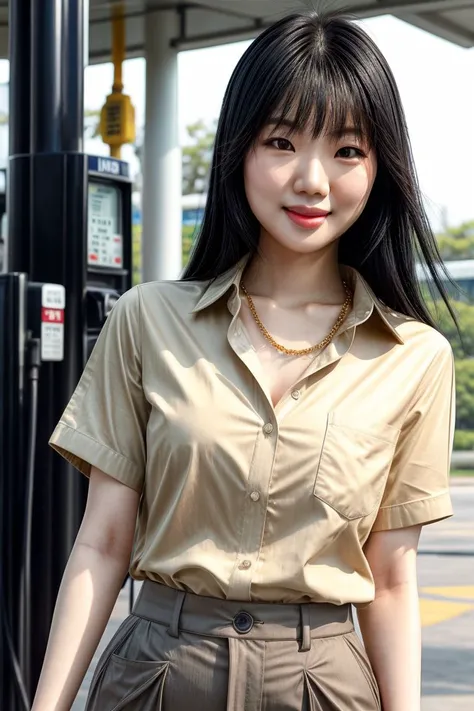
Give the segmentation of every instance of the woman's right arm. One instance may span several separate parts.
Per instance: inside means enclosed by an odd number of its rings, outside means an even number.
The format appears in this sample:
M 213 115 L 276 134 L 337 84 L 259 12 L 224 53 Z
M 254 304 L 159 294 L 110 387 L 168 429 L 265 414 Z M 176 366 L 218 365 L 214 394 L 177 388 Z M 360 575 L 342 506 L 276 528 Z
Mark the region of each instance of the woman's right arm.
M 86 510 L 76 541 L 65 570 L 57 599 L 46 653 L 32 711 L 69 711 L 83 680 L 111 614 L 129 566 L 140 494 L 96 468 L 92 468 Z

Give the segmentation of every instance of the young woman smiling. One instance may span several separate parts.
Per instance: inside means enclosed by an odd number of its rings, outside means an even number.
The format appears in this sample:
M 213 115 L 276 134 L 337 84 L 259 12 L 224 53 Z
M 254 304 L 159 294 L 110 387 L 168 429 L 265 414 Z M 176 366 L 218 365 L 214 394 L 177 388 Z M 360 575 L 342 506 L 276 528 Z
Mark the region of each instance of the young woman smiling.
M 384 57 L 359 25 L 338 14 L 295 13 L 261 32 L 237 65 L 225 95 L 217 133 L 204 221 L 190 262 L 180 281 L 142 284 L 124 295 L 113 309 L 80 382 L 51 439 L 51 445 L 91 479 L 85 517 L 64 576 L 33 711 L 69 710 L 102 634 L 126 572 L 144 582 L 132 613 L 123 623 L 96 666 L 86 711 L 420 711 L 420 628 L 416 579 L 416 553 L 421 526 L 452 515 L 448 479 L 454 416 L 453 354 L 431 319 L 416 279 L 416 261 L 421 258 L 449 306 L 439 275 L 439 255 L 422 206 L 398 90 Z M 357 608 L 364 645 L 353 628 L 352 606 Z

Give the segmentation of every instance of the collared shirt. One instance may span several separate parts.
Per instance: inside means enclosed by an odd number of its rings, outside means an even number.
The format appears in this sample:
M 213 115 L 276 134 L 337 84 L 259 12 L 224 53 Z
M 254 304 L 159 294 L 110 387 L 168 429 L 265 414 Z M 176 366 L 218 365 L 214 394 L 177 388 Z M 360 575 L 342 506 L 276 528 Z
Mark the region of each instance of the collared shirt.
M 315 357 L 305 375 L 273 406 L 256 353 L 239 318 L 241 299 L 239 285 L 246 259 L 213 282 L 151 282 L 132 288 L 114 306 L 75 392 L 51 438 L 51 445 L 87 476 L 92 464 L 141 494 L 130 574 L 203 595 L 246 601 L 368 603 L 374 598 L 374 583 L 363 549 L 371 532 L 432 522 L 452 515 L 448 483 L 454 422 L 453 355 L 448 341 L 433 328 L 391 310 L 379 302 L 363 278 L 352 268 L 340 267 L 354 289 L 353 309 L 331 343 Z

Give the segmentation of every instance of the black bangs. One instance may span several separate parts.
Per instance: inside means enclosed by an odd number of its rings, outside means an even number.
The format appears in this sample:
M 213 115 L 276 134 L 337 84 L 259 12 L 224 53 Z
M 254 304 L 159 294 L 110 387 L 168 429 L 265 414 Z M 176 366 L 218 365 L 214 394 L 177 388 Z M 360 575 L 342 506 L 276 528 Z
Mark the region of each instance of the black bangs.
M 343 136 L 348 129 L 352 130 L 363 138 L 369 147 L 373 147 L 375 134 L 369 105 L 364 94 L 351 77 L 344 76 L 344 72 L 336 64 L 320 63 L 317 67 L 313 57 L 309 57 L 303 66 L 294 67 L 287 77 L 282 76 L 280 87 L 285 92 L 282 97 L 272 98 L 272 102 L 264 113 L 266 117 L 263 126 L 270 118 L 275 120 L 275 131 L 283 130 L 288 134 L 310 131 L 312 138 L 316 139 L 322 135 L 328 135 L 337 138 Z
M 286 16 L 260 33 L 239 60 L 226 89 L 217 128 L 204 217 L 183 279 L 212 280 L 227 270 L 246 254 L 255 255 L 258 251 L 261 228 L 248 203 L 245 187 L 244 166 L 246 157 L 269 122 L 287 133 L 310 131 L 314 138 L 328 133 L 337 140 L 350 128 L 366 146 L 374 150 L 377 158 L 377 176 L 363 213 L 338 240 L 338 262 L 356 268 L 367 281 L 379 299 L 391 308 L 436 328 L 417 277 L 416 262 L 421 260 L 456 323 L 456 318 L 440 274 L 449 280 L 426 214 L 417 178 L 401 99 L 390 67 L 375 43 L 359 24 L 345 13 L 308 11 Z

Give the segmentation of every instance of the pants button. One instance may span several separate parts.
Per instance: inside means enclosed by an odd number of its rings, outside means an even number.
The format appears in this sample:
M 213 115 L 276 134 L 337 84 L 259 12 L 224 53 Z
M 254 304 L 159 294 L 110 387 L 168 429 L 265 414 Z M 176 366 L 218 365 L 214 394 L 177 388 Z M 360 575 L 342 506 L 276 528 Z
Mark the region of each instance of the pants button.
M 253 628 L 254 624 L 254 620 L 253 616 L 249 612 L 241 611 L 235 615 L 232 623 L 235 630 L 240 634 L 246 634 Z

